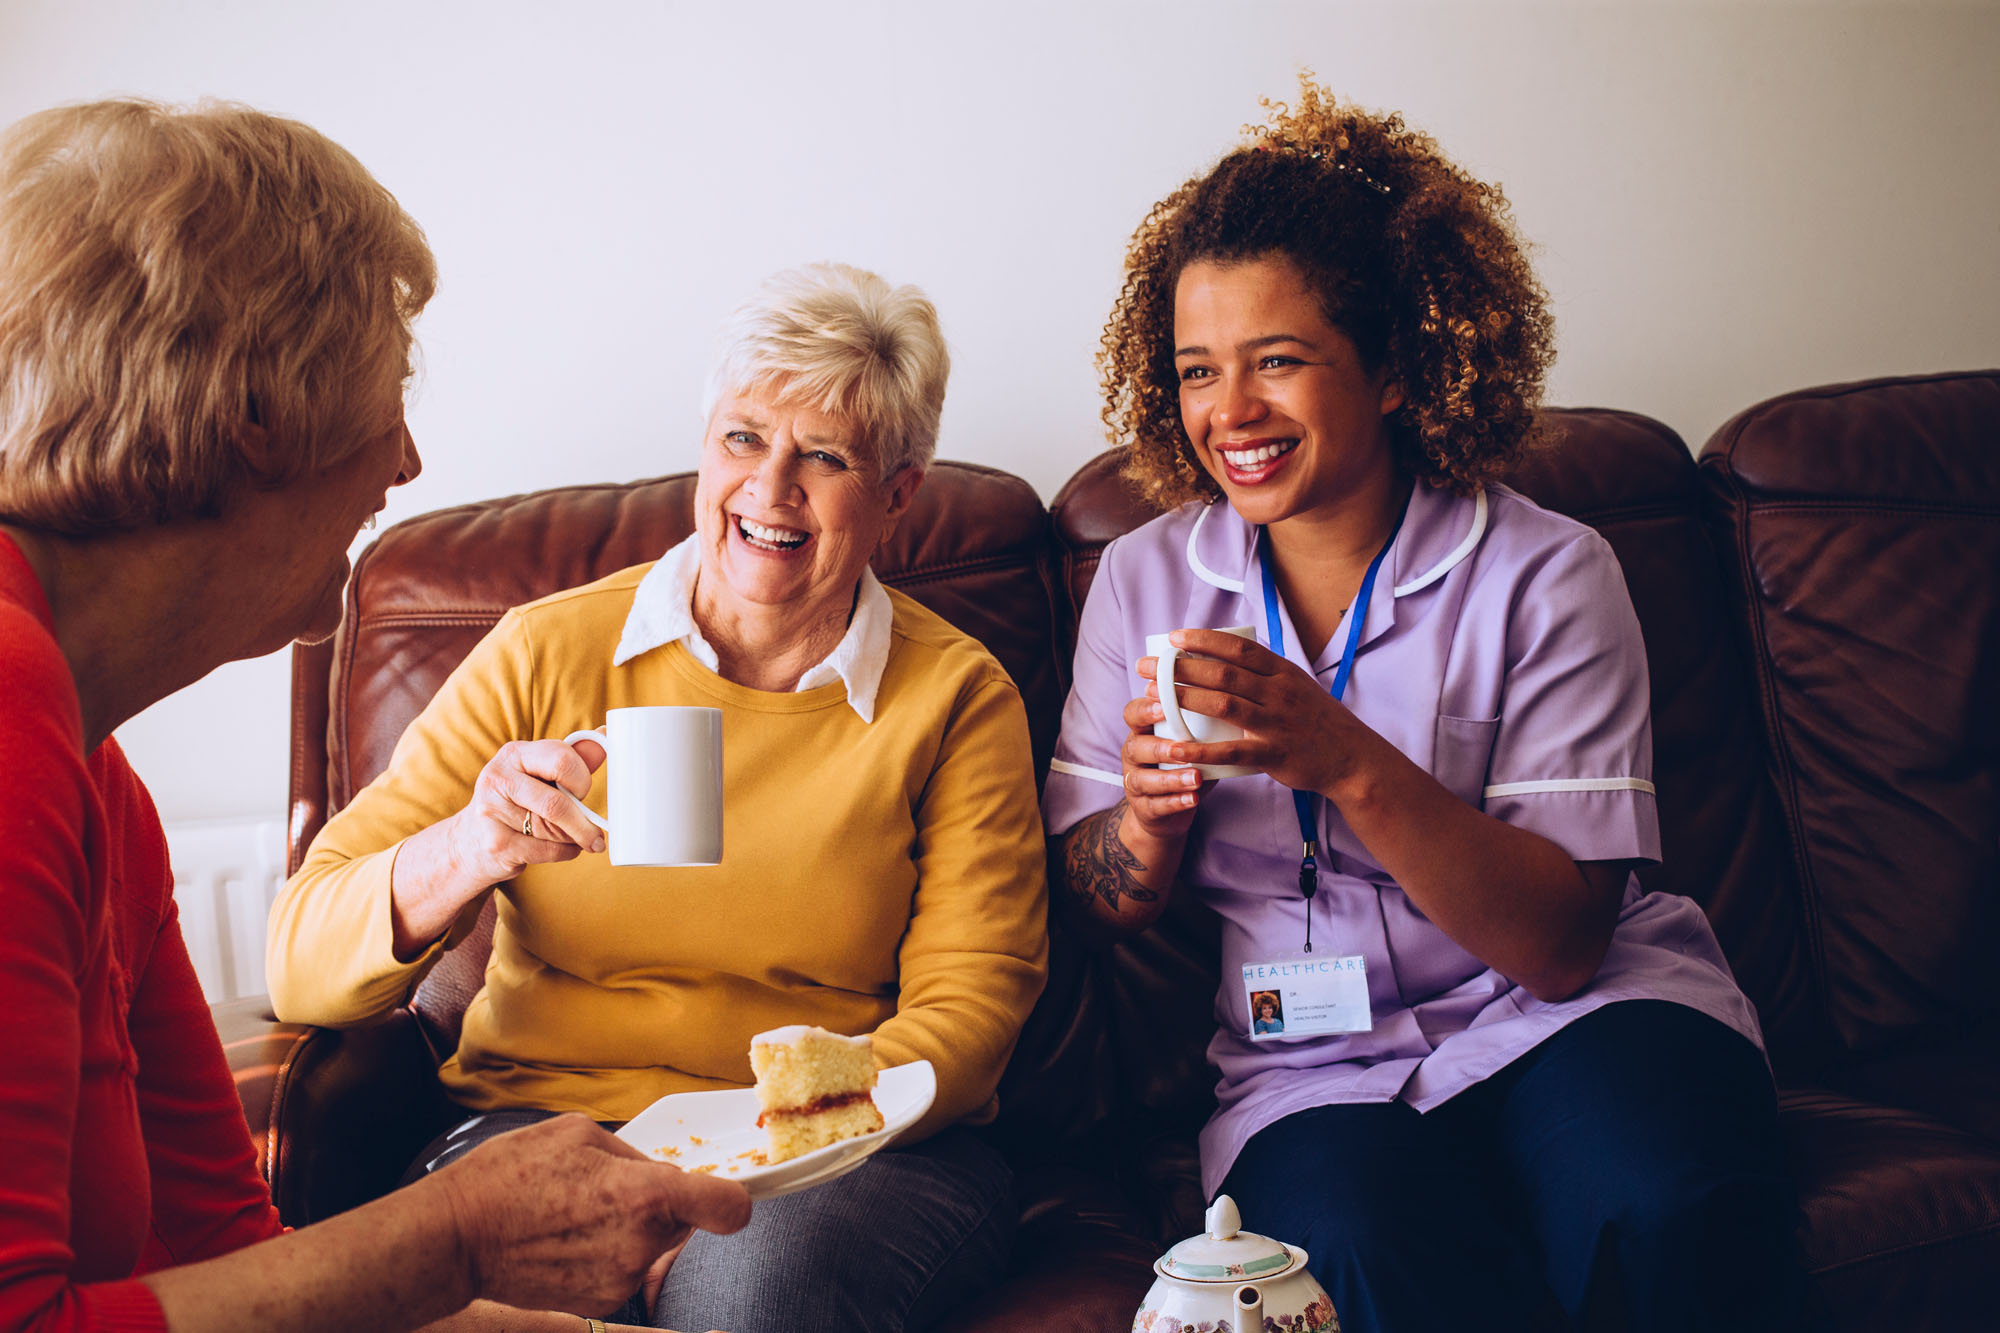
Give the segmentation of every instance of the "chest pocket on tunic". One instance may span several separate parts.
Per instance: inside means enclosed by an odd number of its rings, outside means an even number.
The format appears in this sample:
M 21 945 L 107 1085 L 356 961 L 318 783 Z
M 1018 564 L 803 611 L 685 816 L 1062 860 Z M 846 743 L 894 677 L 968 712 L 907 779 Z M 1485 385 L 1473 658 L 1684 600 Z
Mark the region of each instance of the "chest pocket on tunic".
M 1434 740 L 1432 775 L 1462 800 L 1476 808 L 1483 808 L 1483 793 L 1500 718 L 1474 719 L 1439 715 Z

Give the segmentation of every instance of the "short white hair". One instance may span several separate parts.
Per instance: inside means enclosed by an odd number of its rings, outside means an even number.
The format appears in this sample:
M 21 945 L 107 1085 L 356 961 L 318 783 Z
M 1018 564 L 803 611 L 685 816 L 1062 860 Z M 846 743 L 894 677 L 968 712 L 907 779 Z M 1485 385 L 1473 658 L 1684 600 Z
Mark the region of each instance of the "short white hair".
M 927 467 L 934 453 L 950 363 L 934 307 L 920 289 L 911 285 L 893 287 L 875 273 L 846 264 L 820 263 L 783 271 L 768 278 L 722 327 L 718 351 L 701 404 L 705 421 L 725 393 L 775 390 L 781 400 L 794 401 L 853 422 L 874 447 L 886 478 L 908 465 Z

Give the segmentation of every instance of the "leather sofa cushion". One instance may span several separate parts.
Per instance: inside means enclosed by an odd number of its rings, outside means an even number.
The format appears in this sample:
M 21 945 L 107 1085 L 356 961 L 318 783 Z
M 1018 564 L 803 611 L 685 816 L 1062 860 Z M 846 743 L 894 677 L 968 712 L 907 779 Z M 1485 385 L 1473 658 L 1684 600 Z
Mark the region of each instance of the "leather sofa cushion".
M 1812 1001 L 1847 1051 L 1893 1048 L 2000 1017 L 2000 994 L 1989 981 L 2000 925 L 2000 564 L 2000 374 L 1989 372 L 1878 381 L 1791 393 L 1745 411 L 1720 429 L 1700 460 L 1715 529 L 1731 563 L 1730 593 L 1755 652 L 1754 695 L 1764 709 L 1771 777 L 1798 860 L 1801 918 L 1811 926 L 1799 954 Z
M 1799 1088 L 1780 1094 L 1780 1125 L 1804 1210 L 1799 1245 L 1827 1326 L 1854 1329 L 1990 1327 L 1993 1275 L 2000 1260 L 2000 1146 L 1916 1111 L 1815 1088 Z

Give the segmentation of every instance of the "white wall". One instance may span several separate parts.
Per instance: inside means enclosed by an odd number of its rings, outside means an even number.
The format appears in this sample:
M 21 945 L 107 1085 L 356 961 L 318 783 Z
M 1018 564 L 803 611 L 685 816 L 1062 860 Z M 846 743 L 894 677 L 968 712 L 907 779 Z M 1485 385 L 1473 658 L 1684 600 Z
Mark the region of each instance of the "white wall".
M 306 119 L 354 150 L 429 230 L 444 282 L 420 329 L 428 368 L 409 415 L 428 464 L 422 479 L 392 496 L 388 520 L 472 498 L 686 468 L 696 448 L 695 400 L 712 328 L 762 275 L 793 262 L 840 257 L 924 286 L 939 304 L 956 361 L 941 453 L 1013 469 L 1047 496 L 1101 444 L 1091 357 L 1129 233 L 1153 199 L 1230 146 L 1261 94 L 1286 95 L 1301 65 L 1363 104 L 1400 109 L 1474 170 L 1506 184 L 1556 302 L 1561 342 L 1552 400 L 1633 408 L 1664 420 L 1696 446 L 1735 409 L 1790 388 L 1857 376 L 2000 365 L 2000 10 L 1988 5 L 1374 3 L 947 3 L 936 0 L 671 4 L 653 0 L 277 3 L 266 0 L 0 0 L 0 122 L 56 102 L 127 92 L 178 100 L 217 94 Z M 120 732 L 169 820 L 281 814 L 285 797 L 287 668 L 283 656 L 226 667 Z

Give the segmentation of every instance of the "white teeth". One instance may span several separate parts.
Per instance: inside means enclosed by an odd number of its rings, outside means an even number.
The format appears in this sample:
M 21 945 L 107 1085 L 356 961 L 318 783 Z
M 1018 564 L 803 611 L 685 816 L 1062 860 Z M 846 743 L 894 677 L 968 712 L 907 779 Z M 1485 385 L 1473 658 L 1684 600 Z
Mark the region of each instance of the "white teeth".
M 1249 468 L 1283 455 L 1297 447 L 1298 440 L 1287 440 L 1275 444 L 1249 449 L 1236 450 L 1222 449 L 1218 450 L 1229 465 L 1239 468 Z
M 738 522 L 745 536 L 759 543 L 784 549 L 791 549 L 803 544 L 807 539 L 809 534 L 793 530 L 770 527 L 739 517 Z

